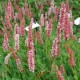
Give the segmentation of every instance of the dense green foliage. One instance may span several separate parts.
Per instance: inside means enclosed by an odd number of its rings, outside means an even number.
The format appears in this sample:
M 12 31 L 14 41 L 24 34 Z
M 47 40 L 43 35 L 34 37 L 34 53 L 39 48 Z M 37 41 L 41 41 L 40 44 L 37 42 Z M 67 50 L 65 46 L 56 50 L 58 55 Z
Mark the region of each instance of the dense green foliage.
M 57 80 L 56 75 L 54 68 L 52 68 L 52 65 L 56 64 L 56 66 L 57 64 L 59 68 L 62 63 L 64 66 L 66 74 L 65 72 L 64 76 L 65 80 L 80 80 L 80 44 L 76 41 L 71 38 L 67 41 L 65 41 L 62 37 L 62 40 L 60 44 L 60 57 L 57 57 L 53 59 L 52 60 L 51 56 L 50 52 L 51 54 L 52 43 L 55 37 L 56 37 L 56 33 L 57 23 L 58 22 L 53 23 L 53 27 L 52 31 L 51 36 L 50 38 L 46 38 L 45 34 L 45 30 L 43 26 L 42 32 L 42 36 L 44 43 L 43 45 L 40 45 L 37 40 L 34 41 L 35 51 L 36 52 L 35 57 L 35 61 L 36 69 L 34 73 L 30 72 L 28 68 L 27 57 L 27 47 L 25 45 L 25 40 L 27 36 L 27 31 L 26 34 L 24 37 L 20 37 L 20 49 L 17 53 L 17 54 L 20 58 L 21 62 L 21 65 L 23 68 L 24 69 L 22 73 L 20 72 L 19 71 L 16 65 L 16 64 L 15 60 L 11 57 L 9 60 L 9 65 L 5 65 L 4 60 L 5 56 L 10 53 L 9 51 L 5 52 L 3 50 L 2 46 L 3 40 L 3 36 L 0 35 L 0 80 Z M 68 62 L 68 55 L 64 45 L 66 42 L 69 46 L 74 52 L 74 57 L 76 65 L 74 68 L 71 67 Z M 72 7 L 73 13 L 73 17 L 75 18 L 79 16 L 80 14 L 80 3 L 79 5 L 80 1 L 78 0 L 69 0 L 70 4 L 71 9 Z M 2 8 L 2 4 L 7 2 L 7 0 L 0 0 L 0 19 L 2 15 L 4 18 L 4 10 Z M 9 41 L 9 46 L 15 47 L 14 46 L 13 31 L 12 29 L 11 35 L 12 35 L 10 40 Z M 55 6 L 56 4 L 59 8 L 60 6 L 62 1 L 66 1 L 64 0 L 54 0 L 55 2 Z M 38 10 L 37 13 L 34 8 L 34 5 L 30 5 L 33 6 L 32 9 L 33 13 L 35 13 L 35 17 L 39 14 Z M 23 6 L 24 0 L 20 0 L 19 6 Z M 80 33 L 79 31 L 75 34 L 77 38 L 80 37 Z M 35 0 L 28 0 L 29 4 L 33 4 Z M 31 21 L 26 21 L 26 27 L 30 22 Z M 0 21 L 0 29 L 4 28 L 3 27 Z M 45 11 L 47 10 L 47 6 L 45 6 Z M 75 27 L 76 27 L 74 24 L 74 33 L 75 31 Z M 12 0 L 12 4 L 13 2 L 15 0 Z M 13 26 L 15 25 L 12 22 Z M 43 0 L 44 3 L 45 0 Z M 37 20 L 39 20 L 38 18 Z

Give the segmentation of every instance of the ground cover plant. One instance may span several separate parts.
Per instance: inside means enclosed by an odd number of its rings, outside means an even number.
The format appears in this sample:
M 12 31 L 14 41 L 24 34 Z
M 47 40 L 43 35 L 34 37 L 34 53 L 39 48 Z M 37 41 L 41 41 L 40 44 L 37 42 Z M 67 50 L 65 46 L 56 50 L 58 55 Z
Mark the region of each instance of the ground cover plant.
M 80 41 L 78 40 L 80 33 L 78 29 L 78 32 L 75 32 L 76 28 L 76 25 L 74 25 L 74 19 L 78 17 L 80 14 L 79 10 L 80 5 L 79 3 L 80 1 L 78 0 L 72 1 L 74 0 L 40 0 L 0 0 L 0 80 L 80 80 L 80 53 L 79 55 L 80 49 Z M 37 23 L 41 24 L 40 25 L 40 26 L 35 27 L 32 25 Z M 27 26 L 27 30 L 25 29 Z

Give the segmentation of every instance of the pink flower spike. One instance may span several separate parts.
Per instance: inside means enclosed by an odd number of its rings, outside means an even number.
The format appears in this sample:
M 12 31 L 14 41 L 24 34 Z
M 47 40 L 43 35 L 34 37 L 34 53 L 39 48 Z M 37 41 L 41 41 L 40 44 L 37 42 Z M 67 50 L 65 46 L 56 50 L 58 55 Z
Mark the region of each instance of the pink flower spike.
M 9 19 L 10 20 L 11 19 L 12 9 L 11 1 L 9 0 L 8 1 L 7 11 Z
M 12 54 L 8 54 L 5 58 L 4 62 L 6 63 L 4 64 L 8 64 L 9 59 L 11 55 Z
M 20 34 L 20 28 L 18 24 L 19 23 L 16 23 L 14 29 L 14 35 L 19 34 Z
M 70 21 L 68 15 L 68 13 L 66 13 L 65 16 L 64 27 L 63 32 L 64 30 L 64 39 L 67 40 L 68 40 L 71 32 L 70 31 Z
M 28 54 L 27 52 L 28 58 L 28 62 L 29 70 L 33 72 L 34 72 L 35 68 L 34 57 L 34 45 L 32 35 L 32 29 L 33 19 L 32 17 L 31 21 L 28 32 Z
M 19 50 L 19 34 L 15 34 L 17 35 L 14 35 L 15 46 L 14 47 L 16 51 Z
M 53 42 L 51 53 L 52 57 L 59 55 L 58 54 L 58 49 L 59 51 L 58 46 L 58 39 L 56 37 Z
M 66 0 L 66 10 L 69 14 L 69 2 L 70 1 Z
M 58 23 L 57 32 L 57 38 L 59 43 L 61 40 L 61 28 L 59 27 L 61 27 L 60 23 Z
M 25 19 L 23 18 L 20 23 L 20 32 L 21 36 L 24 36 L 25 34 Z
M 65 6 L 64 2 L 62 2 L 60 11 L 59 20 L 59 21 L 61 25 L 61 29 L 63 29 L 64 19 L 65 16 L 64 15 L 66 12 L 66 4 Z
M 8 41 L 8 37 L 6 33 L 4 35 L 3 47 L 4 51 L 8 50 L 8 44 L 9 46 Z
M 35 68 L 34 59 L 34 51 L 33 50 L 29 50 L 28 53 L 28 62 L 29 70 L 33 72 L 34 72 Z
M 50 6 L 51 4 L 50 8 L 51 6 L 51 12 L 53 12 L 54 14 L 55 9 L 54 4 L 54 0 L 52 0 Z
M 46 36 L 49 37 L 50 37 L 52 29 L 52 19 L 49 19 L 49 22 L 46 22 Z

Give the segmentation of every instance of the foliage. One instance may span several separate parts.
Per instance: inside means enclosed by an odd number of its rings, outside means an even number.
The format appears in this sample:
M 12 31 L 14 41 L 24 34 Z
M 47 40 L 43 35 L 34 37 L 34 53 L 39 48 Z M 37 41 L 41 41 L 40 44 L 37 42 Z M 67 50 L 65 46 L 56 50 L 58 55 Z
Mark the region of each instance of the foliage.
M 65 80 L 80 80 L 80 53 L 79 55 L 80 49 L 80 44 L 76 41 L 71 38 L 67 41 L 66 42 L 63 38 L 60 44 L 61 51 L 60 53 L 60 57 L 57 57 L 53 59 L 51 57 L 51 49 L 53 41 L 56 36 L 56 34 L 57 22 L 55 22 L 54 24 L 53 22 L 53 27 L 52 32 L 50 38 L 46 38 L 45 34 L 45 30 L 43 27 L 42 32 L 42 36 L 44 43 L 43 45 L 40 45 L 37 40 L 34 41 L 35 51 L 36 52 L 35 55 L 35 61 L 36 69 L 34 73 L 30 72 L 28 68 L 27 57 L 27 51 L 28 51 L 26 46 L 24 46 L 25 44 L 25 40 L 27 36 L 27 31 L 26 34 L 24 37 L 20 37 L 20 49 L 17 53 L 17 54 L 19 57 L 21 61 L 21 65 L 23 68 L 24 69 L 23 72 L 19 72 L 19 71 L 16 64 L 15 60 L 11 57 L 9 60 L 9 64 L 7 65 L 5 65 L 4 60 L 5 56 L 10 53 L 9 50 L 5 52 L 3 50 L 2 46 L 3 40 L 3 36 L 0 35 L 0 80 L 57 80 L 56 75 L 54 68 L 52 68 L 52 65 L 56 64 L 56 66 L 57 64 L 59 68 L 62 63 L 64 66 L 66 74 L 65 72 L 64 76 Z M 68 55 L 66 51 L 64 43 L 65 44 L 67 43 L 68 44 L 70 48 L 74 51 L 74 57 L 76 65 L 74 68 L 71 67 L 68 62 Z M 78 0 L 69 0 L 70 4 L 70 8 L 71 6 L 73 11 L 73 16 L 74 18 L 79 16 L 80 14 L 80 3 L 79 5 L 80 1 Z M 7 0 L 0 0 L 1 1 L 0 4 L 0 19 L 2 15 L 3 17 L 4 15 L 4 10 L 2 8 L 2 4 L 7 2 Z M 14 46 L 13 33 L 13 29 L 12 31 L 11 34 L 12 35 L 10 40 L 9 41 L 9 46 L 15 47 Z M 61 2 L 66 0 L 55 0 L 55 5 L 58 5 L 60 7 Z M 33 6 L 32 9 L 32 10 L 35 14 L 35 17 L 38 16 L 39 12 L 34 10 L 34 5 L 30 5 Z M 20 6 L 24 6 L 23 5 L 24 0 L 21 0 L 19 4 Z M 35 2 L 32 0 L 28 0 L 29 4 L 31 4 Z M 30 22 L 29 20 L 28 22 L 26 18 L 26 27 Z M 0 29 L 4 28 L 3 27 L 0 21 Z M 75 34 L 78 38 L 80 34 L 79 32 L 76 34 Z M 45 6 L 45 11 L 47 10 L 47 6 Z M 39 19 L 37 19 L 38 21 L 39 23 Z M 12 0 L 13 3 L 14 0 Z M 43 1 L 44 3 L 44 0 Z M 14 27 L 14 24 L 13 25 Z M 75 28 L 74 29 L 75 31 Z

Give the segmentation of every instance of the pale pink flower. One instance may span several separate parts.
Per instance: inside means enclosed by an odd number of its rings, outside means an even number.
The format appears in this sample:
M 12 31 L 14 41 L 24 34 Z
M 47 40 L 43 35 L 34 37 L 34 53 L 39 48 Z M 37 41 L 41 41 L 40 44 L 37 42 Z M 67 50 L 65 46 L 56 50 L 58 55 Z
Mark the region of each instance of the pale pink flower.
M 61 25 L 61 29 L 63 29 L 64 20 L 66 19 L 64 19 L 66 11 L 66 4 L 65 6 L 64 2 L 62 2 L 60 11 L 59 20 L 59 21 Z
M 6 63 L 4 64 L 8 64 L 10 56 L 12 55 L 8 54 L 5 58 L 4 62 Z
M 29 50 L 28 53 L 28 62 L 29 70 L 33 72 L 34 72 L 35 68 L 34 57 L 34 51 L 33 50 Z
M 64 29 L 63 28 L 64 35 L 64 39 L 67 40 L 69 39 L 70 33 L 70 21 L 68 15 L 68 13 L 66 13 L 65 16 Z
M 12 5 L 10 0 L 8 0 L 7 11 L 9 19 L 10 20 L 11 19 L 12 9 Z
M 29 70 L 33 72 L 34 72 L 35 68 L 34 57 L 34 45 L 32 35 L 32 29 L 33 19 L 32 17 L 31 22 L 29 27 L 28 36 L 28 62 Z
M 15 44 L 14 47 L 16 51 L 19 50 L 19 34 L 15 34 L 14 36 L 14 40 Z
M 56 37 L 53 41 L 53 43 L 51 53 L 52 57 L 53 57 L 58 55 L 58 41 Z
M 4 33 L 4 37 L 3 46 L 4 51 L 8 50 L 8 44 L 9 46 L 8 42 L 8 38 L 7 33 Z
M 14 29 L 14 35 L 19 34 L 20 34 L 20 28 L 18 24 L 19 23 L 16 23 Z

